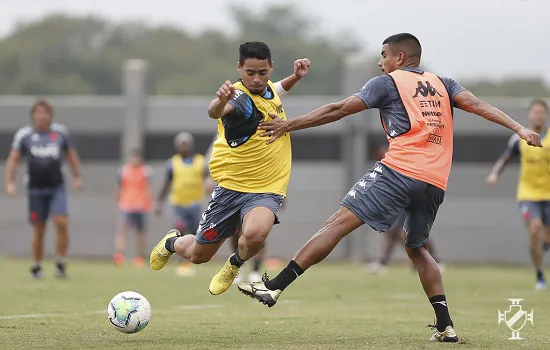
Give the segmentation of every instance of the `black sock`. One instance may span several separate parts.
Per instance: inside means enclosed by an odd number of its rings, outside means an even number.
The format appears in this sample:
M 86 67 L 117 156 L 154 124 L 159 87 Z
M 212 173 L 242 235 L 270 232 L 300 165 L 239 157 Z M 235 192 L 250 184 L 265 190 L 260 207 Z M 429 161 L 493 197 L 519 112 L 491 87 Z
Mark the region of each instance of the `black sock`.
M 171 253 L 174 254 L 175 252 L 174 246 L 175 242 L 179 237 L 177 235 L 176 237 L 172 237 L 167 239 L 165 244 L 165 248 Z
M 389 258 L 382 258 L 379 263 L 380 263 L 381 266 L 387 266 L 389 261 Z
M 550 248 L 550 244 L 546 242 L 543 242 L 542 246 L 543 252 L 545 252 L 549 250 Z
M 544 274 L 542 270 L 543 269 L 538 269 L 536 270 L 537 276 L 537 280 L 540 281 L 544 280 Z
M 447 326 L 454 327 L 453 323 L 450 317 L 448 310 L 446 299 L 444 295 L 438 295 L 428 298 L 433 307 L 436 315 L 436 327 L 439 332 L 443 332 Z
M 253 271 L 255 272 L 259 272 L 261 265 L 262 261 L 259 259 L 255 259 L 253 262 Z
M 231 264 L 240 268 L 244 263 L 246 261 L 239 257 L 238 250 L 237 252 L 232 255 L 231 255 L 229 259 Z
M 304 273 L 304 270 L 292 259 L 287 266 L 274 278 L 265 283 L 266 287 L 271 290 L 283 290 L 295 280 L 296 278 Z

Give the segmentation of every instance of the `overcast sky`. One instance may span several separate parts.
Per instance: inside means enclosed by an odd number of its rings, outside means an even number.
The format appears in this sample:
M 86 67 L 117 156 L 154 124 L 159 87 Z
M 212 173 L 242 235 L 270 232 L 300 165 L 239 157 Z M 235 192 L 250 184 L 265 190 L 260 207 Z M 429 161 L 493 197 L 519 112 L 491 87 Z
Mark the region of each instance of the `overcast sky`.
M 258 10 L 270 4 L 292 3 L 301 11 L 313 17 L 319 23 L 320 33 L 326 33 L 350 30 L 366 50 L 378 54 L 381 40 L 389 35 L 399 32 L 410 32 L 418 36 L 423 45 L 425 64 L 438 74 L 465 79 L 488 77 L 494 79 L 502 79 L 508 76 L 525 75 L 542 77 L 550 84 L 550 0 L 462 0 L 458 1 L 426 0 L 409 1 L 401 0 L 374 1 L 370 0 L 271 0 L 238 0 L 239 4 Z M 169 23 L 195 32 L 214 27 L 224 28 L 230 33 L 234 27 L 226 15 L 226 0 L 0 0 L 0 35 L 6 35 L 18 21 L 32 19 L 54 12 L 64 12 L 74 14 L 97 14 L 112 19 L 139 19 L 154 24 Z M 315 57 L 310 57 L 314 64 Z

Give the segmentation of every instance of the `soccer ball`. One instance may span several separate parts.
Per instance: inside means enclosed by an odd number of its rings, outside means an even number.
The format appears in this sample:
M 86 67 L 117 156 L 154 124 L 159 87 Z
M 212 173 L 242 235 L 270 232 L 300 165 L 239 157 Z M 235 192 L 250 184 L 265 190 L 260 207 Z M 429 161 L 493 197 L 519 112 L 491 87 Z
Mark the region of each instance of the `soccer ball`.
M 151 318 L 151 308 L 147 299 L 140 294 L 132 291 L 126 291 L 116 295 L 109 303 L 107 311 L 110 324 L 119 331 L 125 333 L 136 333 L 144 329 L 148 324 Z

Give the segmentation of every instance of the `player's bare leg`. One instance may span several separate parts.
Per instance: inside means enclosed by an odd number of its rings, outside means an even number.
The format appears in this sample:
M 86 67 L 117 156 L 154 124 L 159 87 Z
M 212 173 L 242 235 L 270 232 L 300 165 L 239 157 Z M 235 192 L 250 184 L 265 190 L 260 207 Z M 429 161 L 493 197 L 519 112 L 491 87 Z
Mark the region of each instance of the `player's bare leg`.
M 118 226 L 115 238 L 115 252 L 113 256 L 113 262 L 117 265 L 121 265 L 125 263 L 126 240 L 127 230 L 127 224 L 125 219 L 121 219 Z
M 427 244 L 417 248 L 412 248 L 406 247 L 407 254 L 412 261 L 419 275 L 422 286 L 428 298 L 434 309 L 436 316 L 436 324 L 432 327 L 437 328 L 437 332 L 432 336 L 431 341 L 457 342 L 458 338 L 453 328 L 454 326 L 450 317 L 446 299 L 440 270 L 438 264 L 431 256 L 428 251 Z
M 543 271 L 542 267 L 543 259 L 543 254 L 542 243 L 544 235 L 544 227 L 541 219 L 537 218 L 533 218 L 527 222 L 527 228 L 529 236 L 529 245 L 532 261 L 534 266 L 536 270 L 537 276 L 536 289 L 542 289 L 546 288 L 546 282 Z
M 31 272 L 34 278 L 42 278 L 42 263 L 44 256 L 44 236 L 45 232 L 46 224 L 45 222 L 34 222 L 33 225 L 33 233 L 31 245 L 32 247 L 32 251 L 33 265 L 31 268 Z
M 545 226 L 544 229 L 543 248 L 543 254 L 550 249 L 550 226 Z
M 219 272 L 212 278 L 209 289 L 210 293 L 214 295 L 219 295 L 227 290 L 238 276 L 240 267 L 248 260 L 255 256 L 263 247 L 266 239 L 275 221 L 275 215 L 273 211 L 266 207 L 259 206 L 254 208 L 244 215 L 241 228 L 242 232 L 239 238 L 237 252 L 231 255 Z
M 240 225 L 238 225 L 235 230 L 233 235 L 231 237 L 230 241 L 231 247 L 231 251 L 233 252 L 237 252 L 238 247 L 238 243 L 241 233 L 241 229 Z M 234 284 L 241 283 L 243 280 L 243 274 L 240 273 L 237 277 L 233 282 Z
M 66 216 L 58 215 L 53 217 L 56 228 L 57 233 L 56 252 L 56 276 L 62 278 L 66 276 L 65 262 L 69 243 L 68 224 L 68 220 Z
M 310 267 L 324 260 L 342 239 L 348 234 L 363 224 L 361 220 L 347 208 L 342 207 L 326 221 L 324 225 L 298 252 L 294 258 L 276 277 L 271 280 L 266 279 L 262 282 L 256 283 L 242 283 L 238 285 L 239 290 L 244 293 L 271 307 L 276 303 L 279 296 L 286 287 L 287 287 Z

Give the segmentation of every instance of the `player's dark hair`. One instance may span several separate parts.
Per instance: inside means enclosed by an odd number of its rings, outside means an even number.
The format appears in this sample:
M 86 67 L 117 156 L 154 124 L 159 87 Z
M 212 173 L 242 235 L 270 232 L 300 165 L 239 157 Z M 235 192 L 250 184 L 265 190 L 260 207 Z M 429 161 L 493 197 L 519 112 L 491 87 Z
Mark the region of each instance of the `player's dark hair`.
M 244 65 L 245 60 L 251 58 L 262 60 L 267 60 L 270 65 L 272 64 L 271 52 L 267 44 L 263 42 L 254 41 L 252 42 L 247 42 L 240 45 L 239 50 L 239 61 L 240 65 Z
M 540 98 L 536 98 L 532 100 L 529 106 L 529 108 L 530 110 L 533 106 L 538 105 L 542 106 L 546 111 L 547 112 L 549 112 L 549 108 L 548 105 L 545 100 L 544 100 Z
M 401 33 L 390 36 L 383 41 L 383 45 L 387 44 L 391 46 L 394 45 L 401 45 L 407 48 L 406 54 L 411 57 L 415 57 L 420 59 L 422 54 L 422 50 L 420 42 L 415 36 L 409 33 Z
M 31 118 L 35 111 L 38 107 L 42 107 L 46 108 L 46 109 L 51 116 L 53 116 L 53 108 L 52 106 L 47 100 L 43 99 L 38 99 L 33 105 L 31 108 Z

